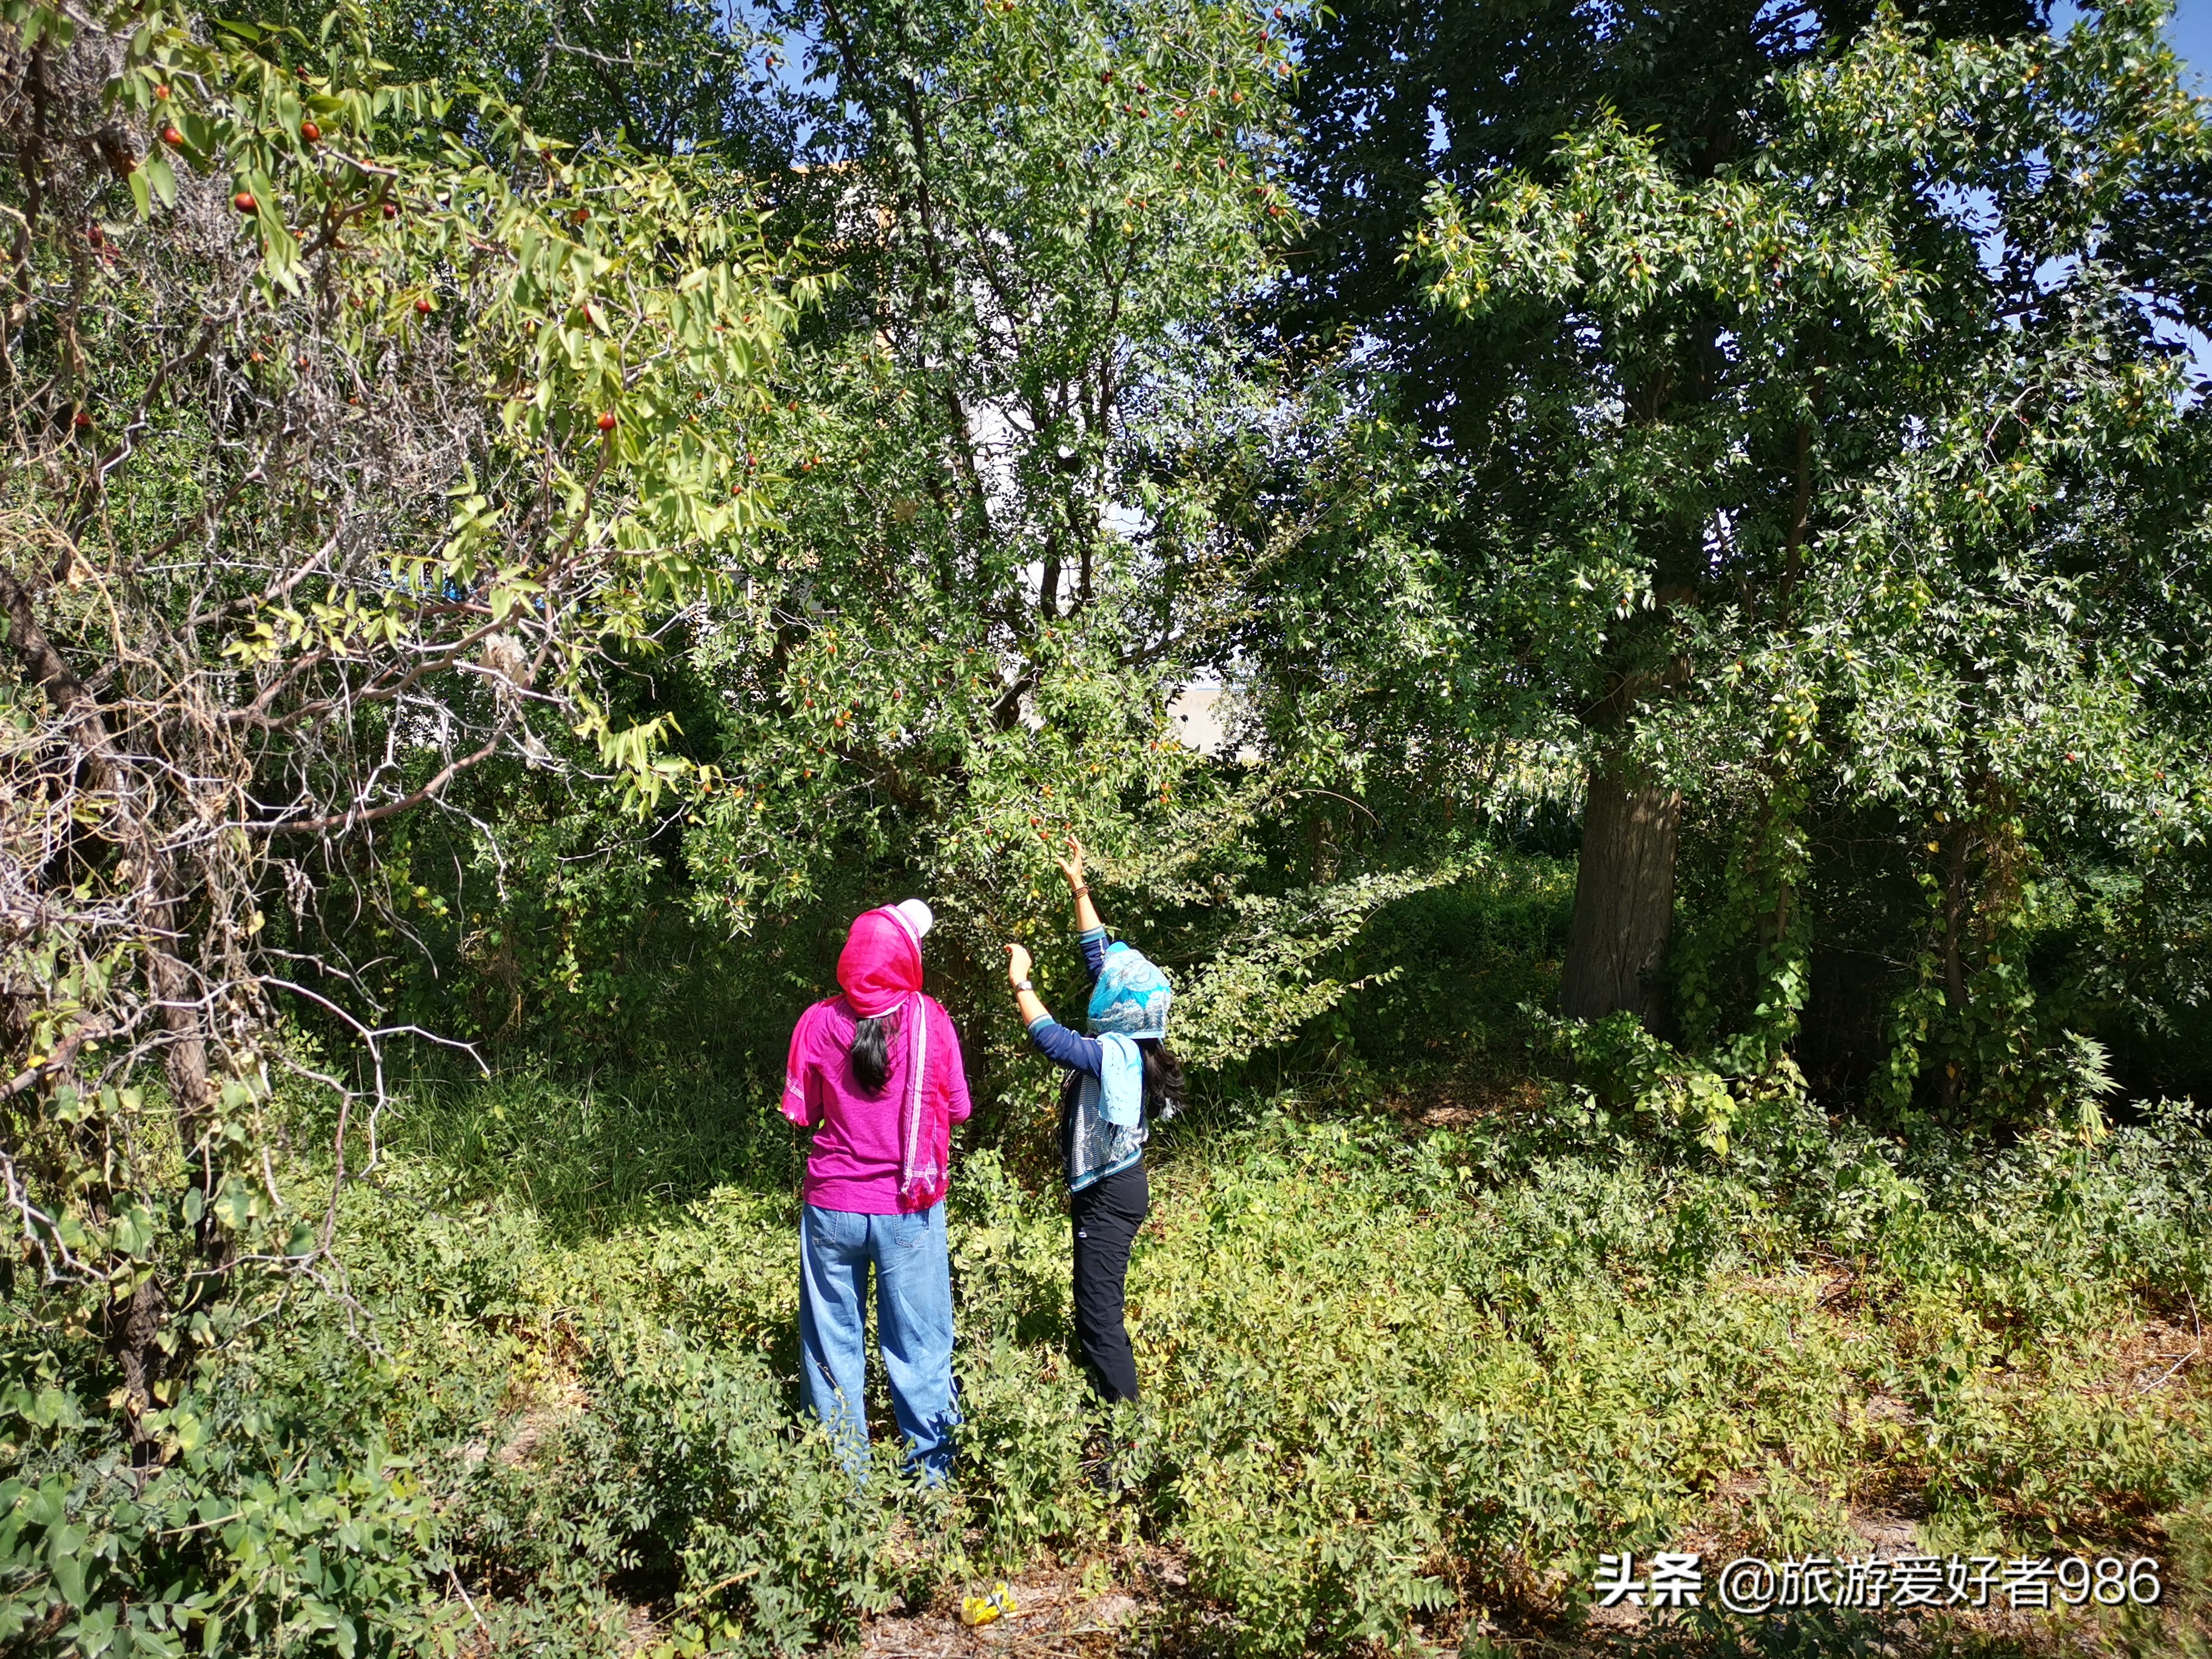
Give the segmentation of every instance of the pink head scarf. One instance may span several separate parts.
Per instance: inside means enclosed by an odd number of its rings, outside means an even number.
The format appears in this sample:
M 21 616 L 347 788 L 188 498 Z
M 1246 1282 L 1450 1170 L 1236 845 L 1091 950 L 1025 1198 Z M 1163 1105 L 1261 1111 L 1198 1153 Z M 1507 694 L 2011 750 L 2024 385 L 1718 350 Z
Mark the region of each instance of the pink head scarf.
M 855 1011 L 865 1018 L 885 1014 L 923 988 L 920 933 L 909 918 L 890 906 L 861 914 L 853 923 L 836 968 L 837 981 Z
M 901 1199 L 910 1203 L 942 1185 L 944 1174 L 933 1147 L 940 1137 L 925 1133 L 923 1122 L 927 1053 L 927 1018 L 923 1000 L 921 940 L 933 920 L 927 907 L 916 899 L 863 913 L 853 924 L 837 965 L 837 981 L 854 1011 L 864 1018 L 882 1017 L 902 1007 L 902 1033 L 908 1046 L 908 1098 L 901 1109 Z

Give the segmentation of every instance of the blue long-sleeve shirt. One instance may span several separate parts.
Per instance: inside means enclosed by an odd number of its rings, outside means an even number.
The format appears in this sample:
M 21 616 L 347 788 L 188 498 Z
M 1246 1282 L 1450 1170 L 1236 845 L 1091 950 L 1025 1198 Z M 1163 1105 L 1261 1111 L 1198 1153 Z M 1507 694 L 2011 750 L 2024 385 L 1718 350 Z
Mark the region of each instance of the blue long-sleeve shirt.
M 1047 1014 L 1032 1022 L 1027 1030 L 1029 1037 L 1046 1057 L 1062 1067 L 1096 1078 L 1103 1074 L 1103 1047 L 1097 1040 L 1062 1026 Z M 1078 936 L 1090 982 L 1095 985 L 1103 964 L 1108 933 L 1103 927 L 1080 932 Z
M 1071 1193 L 1080 1193 L 1097 1182 L 1139 1164 L 1148 1131 L 1144 1115 L 1133 1124 L 1115 1125 L 1099 1115 L 1099 1082 L 1079 1085 L 1073 1075 L 1063 1086 L 1060 1120 L 1061 1155 Z M 1073 1074 L 1103 1081 L 1105 1050 L 1101 1041 L 1066 1029 L 1045 1014 L 1029 1025 L 1028 1036 L 1046 1056 Z M 1089 980 L 1096 986 L 1107 954 L 1107 931 L 1100 927 L 1078 933 Z

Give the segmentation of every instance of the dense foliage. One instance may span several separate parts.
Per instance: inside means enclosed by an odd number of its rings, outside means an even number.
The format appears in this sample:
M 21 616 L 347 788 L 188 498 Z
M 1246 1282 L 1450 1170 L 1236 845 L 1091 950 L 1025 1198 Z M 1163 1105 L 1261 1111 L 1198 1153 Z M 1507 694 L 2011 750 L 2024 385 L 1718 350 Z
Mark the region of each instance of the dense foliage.
M 1800 1036 L 1816 932 L 1832 956 L 1871 957 L 1887 1030 L 1855 1031 L 1843 1067 L 1872 1071 L 1872 1100 L 2012 1120 L 2057 1098 L 2075 1110 L 2101 1086 L 2061 1025 L 2089 1000 L 2126 995 L 2128 938 L 2172 925 L 2128 915 L 2129 900 L 2158 908 L 2156 870 L 2192 842 L 2203 788 L 2204 514 L 2188 484 L 2204 460 L 2183 365 L 2159 335 L 2160 294 L 2110 246 L 2109 226 L 2166 170 L 2203 164 L 2209 136 L 2145 15 L 2118 8 L 2060 42 L 1942 43 L 1887 20 L 1844 52 L 1781 76 L 1765 143 L 1697 179 L 1616 125 L 1575 137 L 1551 160 L 1556 182 L 1502 172 L 1474 203 L 1441 186 L 1414 243 L 1440 302 L 1473 319 L 1554 309 L 1585 331 L 1587 356 L 1570 379 L 1526 387 L 1512 441 L 1540 448 L 1560 515 L 1509 550 L 1516 589 L 1502 617 L 1508 648 L 1553 653 L 1570 696 L 1636 710 L 1608 750 L 1674 783 L 1714 841 L 1670 974 L 1680 1028 L 1731 1074 L 1768 1071 Z M 2026 964 L 2043 918 L 2079 904 L 2117 868 L 2149 880 L 2115 906 L 2112 949 L 2089 941 L 2060 985 L 2035 986 Z M 1856 881 L 1816 868 L 1817 843 L 1849 826 Z M 1919 904 L 1870 898 L 1883 879 Z
M 42 1409 L 22 1399 L 12 1583 L 38 1609 L 76 1591 L 45 1566 L 58 1535 L 92 1540 L 85 1599 L 161 1583 L 197 1648 L 210 1619 L 295 1650 L 364 1640 L 525 1643 L 550 1652 L 781 1650 L 852 1634 L 869 1615 L 1030 1563 L 1042 1547 L 1148 1595 L 1158 1634 L 1215 1650 L 1287 1654 L 1405 1637 L 1502 1640 L 1585 1591 L 1598 1551 L 1721 1535 L 1751 1549 L 1856 1552 L 1909 1496 L 1930 1547 L 1970 1553 L 2103 1543 L 2159 1513 L 2177 1549 L 2204 1528 L 2206 1402 L 2161 1357 L 2190 1342 L 2185 1287 L 2207 1288 L 2207 1129 L 2193 1108 L 2164 1107 L 2091 1147 L 2046 1133 L 2002 1151 L 1934 1134 L 1900 1146 L 1780 1104 L 1752 1115 L 1723 1162 L 1668 1120 L 1572 1094 L 1424 1130 L 1388 1095 L 1353 1110 L 1287 1093 L 1178 1127 L 1156 1161 L 1157 1234 L 1139 1254 L 1129 1297 L 1151 1397 L 1123 1425 L 1122 1497 L 1102 1496 L 1086 1462 L 1087 1390 L 1068 1354 L 1064 1218 L 988 1152 L 967 1158 L 953 1190 L 965 1468 L 949 1498 L 903 1490 L 889 1449 L 857 1504 L 825 1445 L 793 1418 L 794 1197 L 773 1158 L 738 1139 L 739 1102 L 710 1101 L 726 1139 L 702 1146 L 698 1092 L 594 1102 L 543 1077 L 427 1100 L 402 1121 L 387 1190 L 349 1189 L 344 1221 L 362 1323 L 325 1301 L 276 1346 L 231 1347 L 193 1383 L 208 1437 L 139 1491 L 109 1465 L 97 1406 L 58 1379 Z M 1433 921 L 1478 922 L 1510 962 L 1526 878 Z M 1851 1626 L 1800 1639 L 1856 1651 Z
M 1234 0 L 832 0 L 459 9 L 418 0 L 175 14 L 9 0 L 0 10 L 0 1653 L 791 1652 L 854 1640 L 985 1575 L 1045 1571 L 1136 1594 L 1144 1643 L 1262 1654 L 1567 1642 L 1852 1651 L 1899 1635 L 1844 1621 L 1589 1623 L 1601 1550 L 1859 1548 L 1905 1528 L 1929 1548 L 2160 1552 L 2174 1595 L 2093 1632 L 2122 1652 L 2202 1643 L 2212 1516 L 2199 1304 L 2212 1294 L 2212 471 L 2202 353 L 2212 319 L 2212 129 L 2142 0 L 2052 27 L 2032 6 L 1322 7 Z M 791 1019 L 825 989 L 852 913 L 916 891 L 935 906 L 930 981 L 959 1020 L 976 1098 L 951 1200 L 964 1422 L 954 1487 L 914 1491 L 884 1456 L 857 1492 L 796 1410 L 794 1141 L 772 1108 Z M 1029 939 L 1049 1001 L 1080 994 L 1049 860 L 1071 831 L 1090 846 L 1104 914 L 1169 968 L 1196 1098 L 1162 1139 L 1130 1298 L 1146 1402 L 1102 1417 L 1073 1364 L 1047 1078 L 1001 1001 L 1000 942 Z M 1913 1627 L 1930 1651 L 2019 1636 L 1956 1618 Z

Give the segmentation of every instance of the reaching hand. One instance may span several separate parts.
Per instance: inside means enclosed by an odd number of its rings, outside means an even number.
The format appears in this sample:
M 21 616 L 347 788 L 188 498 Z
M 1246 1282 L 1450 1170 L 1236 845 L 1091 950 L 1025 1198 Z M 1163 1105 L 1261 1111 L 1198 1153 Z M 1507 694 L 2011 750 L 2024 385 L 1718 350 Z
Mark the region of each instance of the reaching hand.
M 1066 839 L 1071 855 L 1066 859 L 1054 860 L 1071 890 L 1085 885 L 1085 854 L 1080 842 L 1071 834 Z
M 1018 943 L 1010 943 L 1005 946 L 1009 957 L 1007 978 L 1009 984 L 1017 988 L 1030 977 L 1032 963 L 1030 954 L 1025 947 Z

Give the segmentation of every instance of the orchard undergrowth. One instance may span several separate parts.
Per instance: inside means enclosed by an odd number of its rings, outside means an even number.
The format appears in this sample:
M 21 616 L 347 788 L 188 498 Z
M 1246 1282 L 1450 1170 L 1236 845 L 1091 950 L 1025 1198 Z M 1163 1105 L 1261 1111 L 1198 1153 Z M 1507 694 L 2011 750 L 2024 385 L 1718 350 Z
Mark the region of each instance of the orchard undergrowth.
M 856 1494 L 796 1412 L 793 1161 L 763 1102 L 641 1089 L 582 1097 L 544 1077 L 425 1096 L 398 1125 L 384 1187 L 349 1188 L 344 1297 L 303 1297 L 190 1384 L 192 1444 L 150 1480 L 132 1473 L 68 1390 L 66 1354 L 13 1354 L 4 1447 L 7 1592 L 20 1632 L 72 1599 L 109 1610 L 111 1651 L 792 1651 L 854 1641 L 870 1617 L 1052 1559 L 1109 1580 L 1164 1552 L 1185 1569 L 1180 1601 L 1150 1600 L 1135 1644 L 1263 1654 L 1608 1640 L 1726 1651 L 1784 1627 L 1603 1630 L 1583 1623 L 1600 1551 L 1858 1552 L 1869 1519 L 1914 1525 L 1927 1547 L 2006 1554 L 2062 1547 L 2171 1555 L 2181 1607 L 2212 1481 L 2212 1407 L 2197 1365 L 2168 1366 L 2212 1288 L 2212 1139 L 2195 1108 L 2160 1104 L 2103 1134 L 1920 1148 L 1780 1103 L 1740 1121 L 1725 1158 L 1680 1130 L 1544 1085 L 1446 1130 L 1418 1127 L 1385 1086 L 1203 1104 L 1160 1138 L 1128 1304 L 1146 1399 L 1108 1423 L 1118 1492 L 1096 1481 L 1100 1421 L 1070 1351 L 1065 1209 L 990 1149 L 961 1157 L 951 1204 L 963 1434 L 951 1489 L 914 1491 L 889 1440 Z M 2100 1626 L 2101 1640 L 2155 1653 L 2189 1638 L 2169 1607 L 2161 1623 Z M 1922 1641 L 1994 1652 L 2014 1637 L 1922 1624 Z M 1812 1650 L 1859 1650 L 1868 1629 L 1828 1626 L 1790 1638 Z M 198 1585 L 196 1606 L 159 1595 L 170 1580 Z

